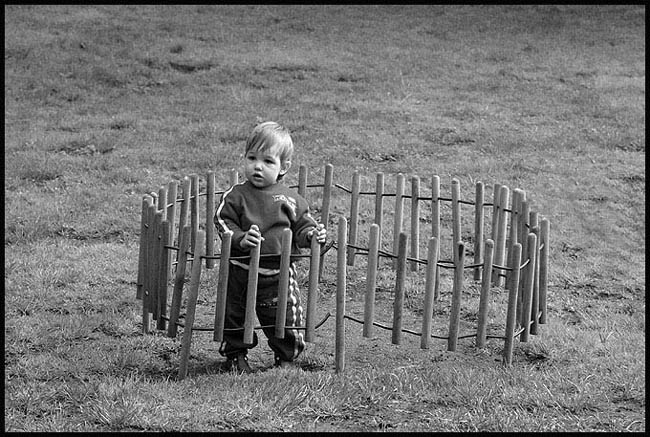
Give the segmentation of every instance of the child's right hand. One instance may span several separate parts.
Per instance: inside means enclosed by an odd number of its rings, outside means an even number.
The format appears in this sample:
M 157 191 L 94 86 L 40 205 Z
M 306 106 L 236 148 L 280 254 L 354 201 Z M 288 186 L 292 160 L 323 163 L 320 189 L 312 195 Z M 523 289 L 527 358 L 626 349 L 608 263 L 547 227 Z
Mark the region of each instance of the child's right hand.
M 257 225 L 251 225 L 250 229 L 246 233 L 240 242 L 240 246 L 245 249 L 249 249 L 254 247 L 261 243 L 264 239 L 261 234 Z

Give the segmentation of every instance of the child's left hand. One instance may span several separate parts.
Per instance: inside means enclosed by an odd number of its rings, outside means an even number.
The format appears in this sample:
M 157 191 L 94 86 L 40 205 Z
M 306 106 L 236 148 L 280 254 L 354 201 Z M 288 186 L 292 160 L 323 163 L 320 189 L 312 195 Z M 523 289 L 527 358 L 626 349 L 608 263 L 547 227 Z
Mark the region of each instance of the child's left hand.
M 321 244 L 325 244 L 327 236 L 327 232 L 324 225 L 322 224 L 318 224 L 317 227 L 310 231 L 309 235 L 310 241 L 314 237 L 316 237 L 317 241 Z

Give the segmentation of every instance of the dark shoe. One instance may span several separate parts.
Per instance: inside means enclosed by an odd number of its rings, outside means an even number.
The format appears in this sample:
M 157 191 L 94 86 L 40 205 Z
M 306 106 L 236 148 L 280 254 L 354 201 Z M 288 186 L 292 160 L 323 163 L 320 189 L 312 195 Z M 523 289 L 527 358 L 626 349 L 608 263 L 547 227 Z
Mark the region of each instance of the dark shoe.
M 282 360 L 280 357 L 276 356 L 275 359 L 274 367 L 283 368 L 296 368 L 295 362 L 291 361 Z
M 248 362 L 246 355 L 240 355 L 233 357 L 228 357 L 226 361 L 221 363 L 219 366 L 219 370 L 223 372 L 235 371 L 241 374 L 247 373 L 252 373 L 253 371 Z

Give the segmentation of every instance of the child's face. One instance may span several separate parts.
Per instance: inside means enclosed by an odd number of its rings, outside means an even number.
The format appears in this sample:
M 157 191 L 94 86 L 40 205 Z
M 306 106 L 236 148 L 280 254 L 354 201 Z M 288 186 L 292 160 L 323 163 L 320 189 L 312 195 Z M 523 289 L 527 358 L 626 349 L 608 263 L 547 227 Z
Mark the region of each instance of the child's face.
M 282 163 L 276 146 L 265 150 L 251 150 L 246 154 L 244 167 L 246 179 L 259 188 L 263 188 L 277 183 L 278 176 L 287 172 L 290 166 L 290 160 Z

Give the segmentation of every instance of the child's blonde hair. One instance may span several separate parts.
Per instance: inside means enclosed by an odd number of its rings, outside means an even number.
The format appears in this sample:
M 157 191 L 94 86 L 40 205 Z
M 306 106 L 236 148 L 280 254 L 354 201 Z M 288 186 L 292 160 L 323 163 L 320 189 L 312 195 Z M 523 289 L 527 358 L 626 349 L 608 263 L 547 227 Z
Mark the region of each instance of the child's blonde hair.
M 278 148 L 279 156 L 281 163 L 285 163 L 291 160 L 294 149 L 293 143 L 288 129 L 273 121 L 269 121 L 257 124 L 249 136 L 246 143 L 245 154 L 252 150 L 257 151 L 264 151 L 276 147 Z

